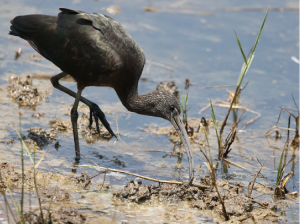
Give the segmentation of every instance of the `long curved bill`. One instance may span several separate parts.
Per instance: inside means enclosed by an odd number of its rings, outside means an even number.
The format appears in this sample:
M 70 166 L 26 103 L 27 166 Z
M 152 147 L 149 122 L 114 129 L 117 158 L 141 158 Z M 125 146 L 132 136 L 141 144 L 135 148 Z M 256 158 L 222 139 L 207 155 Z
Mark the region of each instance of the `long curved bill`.
M 188 157 L 189 165 L 189 175 L 191 179 L 194 175 L 194 163 L 191 145 L 189 139 L 189 138 L 185 129 L 183 123 L 177 110 L 176 108 L 172 113 L 171 122 L 176 130 L 181 139 L 181 140 L 184 145 Z

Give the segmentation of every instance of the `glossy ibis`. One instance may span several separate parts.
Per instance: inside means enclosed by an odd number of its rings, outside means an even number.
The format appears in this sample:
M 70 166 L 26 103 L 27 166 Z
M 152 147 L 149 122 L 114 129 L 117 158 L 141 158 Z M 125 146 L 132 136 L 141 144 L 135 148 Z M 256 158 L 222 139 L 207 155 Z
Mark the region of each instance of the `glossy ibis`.
M 96 123 L 97 129 L 100 135 L 98 121 L 98 117 L 111 135 L 116 137 L 100 108 L 94 103 L 81 96 L 83 89 L 88 86 L 105 86 L 114 88 L 123 105 L 130 111 L 144 115 L 160 117 L 170 121 L 173 125 L 178 133 L 185 147 L 189 161 L 190 171 L 190 177 L 193 177 L 194 164 L 189 139 L 180 117 L 181 108 L 178 99 L 172 94 L 166 91 L 156 91 L 141 95 L 138 94 L 138 82 L 142 73 L 145 62 L 145 56 L 142 50 L 120 24 L 116 21 L 108 16 L 95 13 L 91 13 L 63 8 L 59 8 L 61 12 L 57 16 L 39 15 L 41 14 L 18 16 L 11 20 L 11 25 L 9 34 L 20 37 L 26 40 L 37 52 L 60 68 L 63 72 L 51 78 L 53 86 L 75 98 L 75 102 L 71 111 L 71 117 L 76 152 L 80 152 L 77 123 L 78 115 L 77 108 L 80 101 L 86 104 L 90 109 L 90 125 L 92 125 L 93 116 Z M 59 84 L 59 80 L 68 74 L 71 75 L 77 83 L 78 92 L 76 93 L 65 87 Z M 81 155 L 76 153 L 77 159 Z

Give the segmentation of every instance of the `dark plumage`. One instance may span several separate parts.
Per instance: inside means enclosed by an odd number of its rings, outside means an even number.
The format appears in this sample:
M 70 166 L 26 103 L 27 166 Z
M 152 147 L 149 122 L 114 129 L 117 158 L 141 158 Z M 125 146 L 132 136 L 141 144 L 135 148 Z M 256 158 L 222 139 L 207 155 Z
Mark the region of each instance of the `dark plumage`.
M 79 101 L 81 101 L 90 107 L 90 124 L 94 115 L 98 130 L 98 117 L 111 134 L 115 136 L 109 124 L 106 120 L 105 115 L 97 105 L 81 96 L 82 90 L 88 86 L 106 86 L 114 88 L 123 105 L 130 111 L 145 115 L 160 117 L 171 121 L 181 138 L 186 148 L 190 164 L 190 176 L 192 176 L 193 166 L 194 167 L 190 144 L 185 130 L 180 119 L 180 103 L 174 95 L 166 91 L 156 91 L 142 95 L 138 95 L 138 82 L 141 75 L 145 62 L 145 56 L 142 50 L 120 24 L 116 21 L 108 16 L 100 14 L 94 13 L 93 14 L 75 10 L 60 8 L 61 12 L 57 16 L 37 15 L 32 15 L 18 16 L 11 20 L 11 27 L 10 35 L 18 36 L 28 41 L 34 49 L 61 69 L 63 72 L 51 78 L 54 87 L 76 98 L 71 112 L 71 116 L 76 150 L 79 152 L 79 145 L 77 125 L 77 120 L 78 116 L 77 109 Z M 77 81 L 78 92 L 76 93 L 59 84 L 59 79 L 67 75 L 68 73 Z

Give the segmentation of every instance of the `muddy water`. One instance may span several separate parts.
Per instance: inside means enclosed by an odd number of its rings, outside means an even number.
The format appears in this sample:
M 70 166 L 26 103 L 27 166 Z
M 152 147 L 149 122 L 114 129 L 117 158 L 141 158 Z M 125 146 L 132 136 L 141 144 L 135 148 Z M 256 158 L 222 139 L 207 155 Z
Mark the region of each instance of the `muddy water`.
M 245 52 L 249 51 L 254 42 L 264 15 L 258 8 L 271 7 L 262 35 L 257 48 L 254 60 L 244 82 L 250 81 L 240 98 L 240 104 L 261 114 L 260 118 L 250 124 L 237 135 L 238 139 L 233 144 L 229 159 L 246 168 L 247 170 L 225 163 L 221 164 L 216 162 L 218 178 L 229 178 L 233 181 L 240 181 L 246 186 L 253 178 L 253 174 L 261 167 L 255 158 L 262 162 L 269 159 L 261 173 L 269 179 L 258 178 L 258 182 L 272 187 L 276 181 L 278 164 L 287 133 L 281 129 L 281 139 L 267 138 L 263 135 L 271 126 L 276 124 L 281 107 L 296 109 L 291 94 L 295 96 L 295 101 L 299 103 L 299 66 L 291 59 L 291 55 L 298 58 L 299 46 L 299 34 L 298 12 L 292 10 L 299 5 L 297 1 L 251 1 L 251 4 L 237 1 L 217 1 L 213 2 L 185 1 L 72 1 L 21 1 L 0 1 L 0 91 L 1 123 L 0 134 L 1 140 L 15 140 L 13 144 L 0 144 L 0 162 L 7 162 L 20 169 L 20 145 L 13 124 L 27 137 L 29 127 L 38 127 L 49 131 L 51 127 L 49 122 L 55 119 L 69 120 L 69 109 L 74 100 L 52 87 L 48 79 L 34 79 L 32 84 L 40 91 L 47 92 L 44 99 L 35 107 L 18 107 L 17 103 L 9 97 L 7 91 L 8 79 L 13 75 L 23 77 L 27 75 L 56 74 L 60 71 L 49 62 L 42 58 L 31 56 L 36 53 L 26 42 L 18 38 L 8 36 L 9 20 L 17 15 L 39 13 L 56 15 L 59 7 L 79 9 L 84 11 L 105 13 L 104 8 L 113 5 L 119 6 L 120 13 L 111 16 L 123 24 L 130 34 L 143 49 L 147 58 L 147 62 L 138 88 L 141 94 L 154 90 L 160 81 L 174 81 L 184 94 L 185 81 L 188 77 L 193 85 L 189 88 L 188 116 L 198 118 L 211 116 L 209 109 L 199 113 L 209 102 L 209 97 L 213 101 L 227 100 L 230 87 L 220 88 L 200 89 L 203 87 L 236 84 L 237 79 L 243 60 L 235 39 L 233 29 L 237 32 Z M 188 175 L 186 154 L 181 157 L 170 153 L 174 149 L 174 145 L 167 135 L 157 135 L 143 131 L 148 125 L 162 127 L 170 126 L 169 122 L 156 118 L 143 116 L 127 112 L 112 89 L 89 87 L 84 90 L 83 95 L 100 106 L 105 111 L 114 131 L 120 130 L 120 140 L 100 138 L 90 139 L 82 134 L 80 138 L 81 152 L 100 166 L 124 170 L 153 178 L 169 180 L 187 180 Z M 82 204 L 77 209 L 88 214 L 88 220 L 105 223 L 120 222 L 126 220 L 131 223 L 168 222 L 213 222 L 211 214 L 202 214 L 196 209 L 190 209 L 188 202 L 172 205 L 162 203 L 154 204 L 128 205 L 111 199 L 113 193 L 134 178 L 123 174 L 107 173 L 105 181 L 111 188 L 107 191 L 97 191 L 97 186 L 103 182 L 103 175 L 92 180 L 93 188 L 85 191 L 79 190 L 73 194 L 73 204 Z M 61 131 L 57 133 L 60 146 L 55 148 L 54 143 L 50 145 L 49 152 L 39 167 L 40 172 L 50 171 L 68 175 L 86 172 L 91 176 L 97 174 L 96 170 L 74 165 L 73 136 L 69 131 Z M 284 158 L 289 164 L 284 172 L 294 171 L 286 187 L 291 192 L 299 190 L 299 147 L 289 147 Z M 293 203 L 287 211 L 279 212 L 282 221 L 296 221 L 299 216 L 299 203 L 291 199 L 287 199 Z M 200 153 L 196 145 L 194 148 L 198 176 L 203 176 L 208 172 Z M 209 137 L 213 157 L 217 159 L 217 141 L 212 128 Z M 272 195 L 254 191 L 253 196 L 262 201 L 272 201 Z M 216 118 L 221 121 L 224 117 L 227 109 L 215 106 Z M 287 127 L 289 114 L 283 113 L 277 126 Z M 68 80 L 60 82 L 71 90 L 76 90 L 76 85 Z M 246 112 L 242 123 L 256 116 L 254 113 Z M 15 61 L 15 53 L 20 47 L 24 53 Z M 151 7 L 161 12 L 145 12 L 142 7 Z M 37 158 L 41 158 L 48 145 L 36 153 Z M 79 165 L 90 164 L 88 160 L 82 159 Z M 26 165 L 30 166 L 29 158 L 25 157 Z M 39 118 L 31 114 L 45 114 Z M 296 127 L 293 120 L 290 127 Z M 253 8 L 244 12 L 243 8 Z M 228 120 L 233 123 L 233 116 Z M 286 9 L 280 12 L 278 8 Z M 151 182 L 143 181 L 146 185 Z M 177 215 L 178 219 L 172 219 Z

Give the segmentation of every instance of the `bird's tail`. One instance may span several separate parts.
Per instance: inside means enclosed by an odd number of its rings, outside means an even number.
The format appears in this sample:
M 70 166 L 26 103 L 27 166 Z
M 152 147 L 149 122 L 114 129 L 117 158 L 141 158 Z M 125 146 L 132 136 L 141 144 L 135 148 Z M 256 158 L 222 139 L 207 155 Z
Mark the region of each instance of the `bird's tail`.
M 9 22 L 11 22 L 10 30 L 9 34 L 14 36 L 18 36 L 26 40 L 29 40 L 36 34 L 46 26 L 52 24 L 57 20 L 52 16 L 41 15 L 37 14 L 32 15 L 18 16 L 13 19 Z

